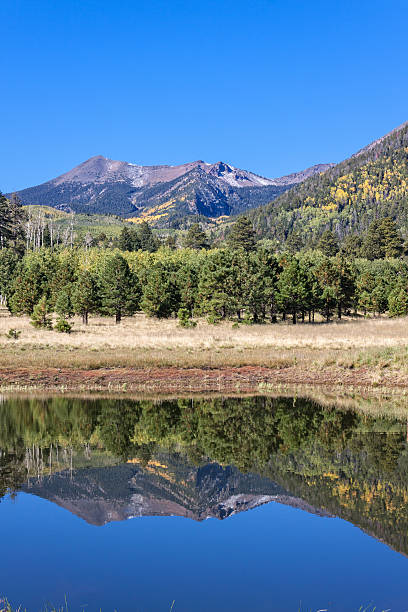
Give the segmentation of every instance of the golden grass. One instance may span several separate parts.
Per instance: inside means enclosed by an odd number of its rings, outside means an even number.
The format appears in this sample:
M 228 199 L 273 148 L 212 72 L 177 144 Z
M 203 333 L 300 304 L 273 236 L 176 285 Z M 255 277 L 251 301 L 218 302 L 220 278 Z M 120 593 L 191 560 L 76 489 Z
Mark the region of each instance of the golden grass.
M 47 330 L 35 330 L 27 317 L 12 317 L 3 309 L 0 313 L 0 367 L 72 367 L 77 368 L 170 366 L 185 367 L 217 367 L 253 365 L 283 368 L 293 365 L 302 365 L 314 369 L 336 367 L 351 369 L 355 367 L 392 368 L 408 372 L 408 319 L 389 319 L 385 318 L 344 320 L 340 322 L 311 324 L 243 325 L 233 329 L 231 321 L 213 326 L 201 319 L 195 328 L 180 328 L 176 320 L 154 320 L 140 314 L 123 320 L 120 325 L 115 325 L 113 318 L 91 317 L 89 326 L 84 326 L 78 318 L 73 319 L 73 332 L 69 335 Z M 22 332 L 17 341 L 6 338 L 6 334 L 12 327 Z

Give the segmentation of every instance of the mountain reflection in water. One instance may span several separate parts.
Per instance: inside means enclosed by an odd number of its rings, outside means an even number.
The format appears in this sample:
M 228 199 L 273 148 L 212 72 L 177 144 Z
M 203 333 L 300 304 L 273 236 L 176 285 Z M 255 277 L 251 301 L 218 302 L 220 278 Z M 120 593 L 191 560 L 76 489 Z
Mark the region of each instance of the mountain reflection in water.
M 381 418 L 321 405 L 310 400 L 266 397 L 240 398 L 185 399 L 168 401 L 85 400 L 60 398 L 7 400 L 0 405 L 0 495 L 22 491 L 50 500 L 92 524 L 101 525 L 134 517 L 176 515 L 200 521 L 210 517 L 221 519 L 272 501 L 288 504 L 317 514 L 344 518 L 402 553 L 408 553 L 408 456 L 406 422 L 393 418 Z

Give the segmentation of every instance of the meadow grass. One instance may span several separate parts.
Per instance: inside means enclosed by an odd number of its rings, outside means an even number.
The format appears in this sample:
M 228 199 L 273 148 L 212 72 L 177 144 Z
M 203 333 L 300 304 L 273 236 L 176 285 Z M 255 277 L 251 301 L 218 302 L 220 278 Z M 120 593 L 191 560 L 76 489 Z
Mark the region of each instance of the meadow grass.
M 195 328 L 181 328 L 175 319 L 157 320 L 141 314 L 123 319 L 121 324 L 115 325 L 113 318 L 91 317 L 89 326 L 84 326 L 79 318 L 73 318 L 73 331 L 70 335 L 50 330 L 37 330 L 30 323 L 29 317 L 13 317 L 3 309 L 0 313 L 0 367 L 69 368 L 91 369 L 100 368 L 180 367 L 213 368 L 251 366 L 282 368 L 295 366 L 318 370 L 336 367 L 346 370 L 357 368 L 383 369 L 390 368 L 399 372 L 408 373 L 408 319 L 373 318 L 369 319 L 344 319 L 340 322 L 292 325 L 288 323 L 257 325 L 242 325 L 234 329 L 229 321 L 210 326 L 205 320 L 199 320 Z M 6 336 L 10 328 L 22 332 L 16 341 Z

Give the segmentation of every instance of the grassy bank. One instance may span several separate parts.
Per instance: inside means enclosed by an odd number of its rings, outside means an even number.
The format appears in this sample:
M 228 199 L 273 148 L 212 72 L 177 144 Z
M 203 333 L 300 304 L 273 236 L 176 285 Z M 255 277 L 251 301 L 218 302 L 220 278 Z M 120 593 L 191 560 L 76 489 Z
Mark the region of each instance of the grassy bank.
M 47 330 L 37 330 L 32 327 L 28 317 L 12 317 L 5 310 L 0 313 L 0 384 L 3 388 L 9 384 L 47 386 L 51 377 L 55 384 L 77 388 L 88 383 L 107 387 L 109 383 L 119 385 L 142 385 L 146 383 L 165 385 L 167 380 L 197 387 L 202 381 L 202 390 L 221 390 L 225 378 L 228 389 L 240 382 L 243 389 L 264 384 L 326 384 L 330 385 L 408 387 L 408 322 L 407 318 L 350 319 L 339 322 L 310 324 L 244 325 L 233 327 L 230 321 L 213 326 L 201 319 L 195 328 L 183 329 L 174 319 L 158 320 L 139 315 L 125 319 L 117 326 L 111 318 L 91 317 L 89 326 L 84 326 L 78 318 L 73 321 L 73 332 L 69 335 Z M 17 341 L 5 336 L 12 327 L 22 333 Z M 204 384 L 206 377 L 210 382 L 209 386 Z

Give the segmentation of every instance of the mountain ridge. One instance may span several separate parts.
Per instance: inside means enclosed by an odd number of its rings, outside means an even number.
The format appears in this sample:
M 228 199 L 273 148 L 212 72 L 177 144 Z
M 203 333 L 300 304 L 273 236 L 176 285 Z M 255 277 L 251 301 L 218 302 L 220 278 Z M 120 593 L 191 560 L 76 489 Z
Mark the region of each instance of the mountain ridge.
M 272 200 L 284 191 L 314 175 L 330 169 L 332 164 L 319 164 L 298 172 L 276 178 L 267 178 L 250 171 L 240 169 L 221 161 L 211 164 L 201 160 L 173 166 L 169 165 L 141 166 L 96 155 L 57 177 L 39 185 L 16 192 L 24 205 L 45 205 L 69 212 L 111 214 L 138 220 L 147 220 L 157 226 L 177 226 L 185 217 L 201 215 L 205 217 L 215 218 L 239 213 Z
M 338 164 L 334 165 L 322 174 L 315 174 L 286 192 L 281 194 L 269 203 L 249 212 L 250 217 L 259 236 L 272 239 L 279 245 L 294 236 L 297 247 L 316 247 L 321 236 L 327 230 L 333 231 L 341 242 L 348 234 L 363 234 L 373 220 L 385 217 L 390 217 L 395 220 L 403 235 L 408 237 L 408 122 L 404 122 L 392 131 L 372 142 Z

